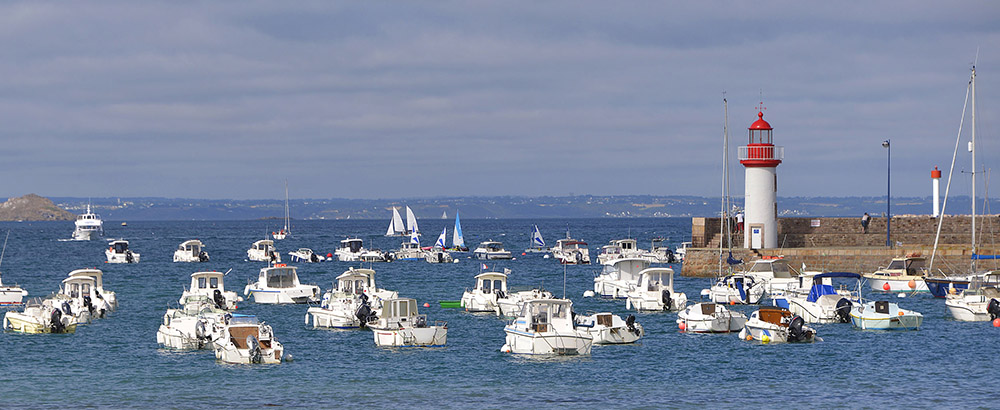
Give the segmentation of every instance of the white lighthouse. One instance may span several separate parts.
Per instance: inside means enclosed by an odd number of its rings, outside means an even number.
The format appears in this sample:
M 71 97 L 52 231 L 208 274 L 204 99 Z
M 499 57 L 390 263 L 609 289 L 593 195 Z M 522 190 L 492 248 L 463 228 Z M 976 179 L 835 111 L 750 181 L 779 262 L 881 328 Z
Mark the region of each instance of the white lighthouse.
M 938 217 L 940 213 L 939 211 L 940 195 L 940 179 L 942 174 L 940 170 L 935 166 L 931 173 L 932 183 L 932 188 L 933 204 L 932 209 L 933 213 L 933 217 Z
M 749 140 L 747 146 L 739 147 L 738 155 L 741 163 L 745 168 L 745 202 L 744 247 L 756 249 L 778 247 L 777 232 L 777 212 L 776 197 L 777 187 L 776 168 L 783 160 L 783 147 L 773 145 L 772 134 L 773 130 L 769 123 L 763 120 L 763 112 L 759 111 L 757 120 L 749 128 Z

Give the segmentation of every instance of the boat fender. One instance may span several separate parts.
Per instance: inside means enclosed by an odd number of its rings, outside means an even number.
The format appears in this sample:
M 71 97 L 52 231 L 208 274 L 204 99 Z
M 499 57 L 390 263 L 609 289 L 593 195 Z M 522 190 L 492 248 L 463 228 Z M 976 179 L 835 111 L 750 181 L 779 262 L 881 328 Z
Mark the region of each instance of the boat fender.
M 249 359 L 250 363 L 262 363 L 262 354 L 259 343 L 256 337 L 255 338 L 252 334 L 247 336 L 246 343 L 248 347 Z
M 795 315 L 791 320 L 788 327 L 789 341 L 797 342 L 799 341 L 803 341 L 807 338 L 806 332 L 803 331 L 804 319 L 797 315 Z
M 839 323 L 850 323 L 850 311 L 852 307 L 852 303 L 846 298 L 841 298 L 836 305 L 836 318 Z
M 671 295 L 669 290 L 665 289 L 661 291 L 661 300 L 664 306 L 663 309 L 666 310 L 670 310 L 671 306 Z
M 987 307 L 987 311 L 990 315 L 992 320 L 996 320 L 1000 315 L 1000 301 L 994 297 L 990 301 Z
M 50 330 L 54 333 L 62 333 L 65 327 L 62 321 L 62 312 L 58 309 L 54 309 L 50 317 Z
M 626 319 L 626 324 L 627 328 L 634 334 L 638 336 L 639 332 L 635 325 L 635 316 L 630 314 Z
M 222 293 L 218 288 L 213 291 L 213 300 L 217 308 L 222 309 L 226 309 L 226 302 L 225 298 Z

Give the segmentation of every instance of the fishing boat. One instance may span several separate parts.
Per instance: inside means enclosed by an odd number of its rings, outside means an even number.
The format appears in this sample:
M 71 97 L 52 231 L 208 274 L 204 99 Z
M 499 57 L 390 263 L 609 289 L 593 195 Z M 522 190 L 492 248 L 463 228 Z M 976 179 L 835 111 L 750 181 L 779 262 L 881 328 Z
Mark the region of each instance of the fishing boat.
M 571 238 L 567 230 L 567 238 L 557 240 L 556 246 L 551 248 L 552 255 L 562 264 L 590 264 L 589 250 L 586 242 Z
M 528 253 L 547 253 L 552 252 L 550 248 L 546 246 L 545 242 L 536 224 L 534 228 L 531 234 L 531 241 L 530 246 L 523 252 Z
M 419 260 L 424 260 L 424 251 L 420 248 L 419 233 L 414 233 L 410 235 L 410 240 L 406 242 L 402 242 L 399 249 L 394 251 L 391 256 L 391 260 L 404 260 L 408 261 Z
M 65 315 L 61 307 L 52 303 L 53 299 L 40 300 L 36 298 L 25 304 L 24 310 L 20 312 L 12 311 L 6 312 L 3 319 L 3 330 L 21 333 L 37 334 L 44 333 L 75 333 L 77 323 L 73 315 Z
M 109 241 L 109 247 L 105 252 L 107 260 L 107 263 L 139 263 L 140 258 L 140 254 L 132 251 L 129 247 L 129 241 L 122 239 Z
M 359 238 L 350 238 L 350 237 L 340 241 L 340 247 L 336 249 L 334 253 L 340 262 L 348 262 L 359 261 L 362 254 L 367 251 L 363 246 L 363 240 Z
M 650 267 L 650 262 L 643 258 L 621 258 L 602 263 L 602 269 L 599 274 L 594 277 L 594 293 L 598 296 L 604 298 L 623 299 L 627 297 L 628 292 L 636 286 L 640 277 L 640 272 Z
M 1000 284 L 1000 272 L 994 271 L 980 278 L 973 278 L 969 287 L 966 289 L 948 294 L 945 300 L 945 305 L 954 319 L 961 321 L 992 321 L 1000 317 L 1000 292 L 998 288 Z
M 375 344 L 380 347 L 430 347 L 445 346 L 447 339 L 447 322 L 437 321 L 432 324 L 428 322 L 426 315 L 419 315 L 416 299 L 407 298 L 394 298 L 385 301 L 382 310 L 375 320 L 370 321 L 366 324 L 372 331 Z
M 673 282 L 674 270 L 670 268 L 658 267 L 640 270 L 636 286 L 626 293 L 626 309 L 634 309 L 638 311 L 674 311 L 682 309 L 686 306 L 687 298 L 685 293 L 675 291 Z
M 448 251 L 455 252 L 468 252 L 469 248 L 465 244 L 459 217 L 458 211 L 456 211 L 455 225 L 452 238 L 452 247 L 447 249 Z
M 193 239 L 182 242 L 175 251 L 173 257 L 173 262 L 206 262 L 210 259 L 208 253 L 203 250 L 204 244 L 199 240 Z
M 408 234 L 401 217 L 396 207 L 392 207 L 392 216 L 385 236 L 404 236 Z
M 701 290 L 702 298 L 717 303 L 752 304 L 758 304 L 766 294 L 766 282 L 755 277 L 744 273 L 735 273 L 720 277 L 716 281 L 710 288 Z
M 897 257 L 892 259 L 888 266 L 879 268 L 873 272 L 861 274 L 869 282 L 871 290 L 882 292 L 928 292 L 929 290 L 924 280 L 927 273 L 925 266 L 925 258 L 917 253 L 912 253 L 902 257 Z
M 740 331 L 745 325 L 747 318 L 743 313 L 727 309 L 724 305 L 715 303 L 701 302 L 689 306 L 679 312 L 677 321 L 679 329 L 683 332 L 706 333 L 727 333 Z
M 168 309 L 164 315 L 156 334 L 157 343 L 163 347 L 183 350 L 206 349 L 213 348 L 212 340 L 216 338 L 216 333 L 221 329 L 220 325 L 224 322 L 226 311 L 218 308 L 215 301 L 202 293 L 184 298 L 185 302 L 180 308 Z
M 594 344 L 625 344 L 634 343 L 644 335 L 644 330 L 642 326 L 635 321 L 635 316 L 631 315 L 624 319 L 609 312 L 603 312 L 584 316 L 578 314 L 575 318 L 576 327 L 590 334 Z
M 525 302 L 520 315 L 505 326 L 506 339 L 505 343 L 501 348 L 501 352 L 517 354 L 542 355 L 590 355 L 593 342 L 593 338 L 590 333 L 576 327 L 573 317 L 571 300 L 565 299 L 537 299 Z
M 860 304 L 861 275 L 850 272 L 826 272 L 801 277 L 803 282 L 810 281 L 811 285 L 803 288 L 789 291 L 781 295 L 772 295 L 772 301 L 776 307 L 788 309 L 794 315 L 801 316 L 806 323 L 850 323 L 850 311 L 855 304 Z M 854 290 L 844 287 L 838 289 L 833 286 L 833 279 L 855 280 L 856 286 Z
M 870 301 L 863 303 L 855 304 L 852 308 L 850 313 L 852 324 L 855 329 L 866 330 L 917 330 L 921 326 L 923 317 L 921 313 L 909 310 L 899 308 L 898 304 L 885 301 Z
M 245 288 L 244 294 L 252 297 L 255 303 L 268 304 L 312 303 L 320 300 L 320 288 L 315 285 L 301 284 L 297 276 L 297 267 L 282 264 L 261 268 L 257 281 L 249 284 Z
M 287 179 L 285 183 L 284 226 L 277 232 L 272 232 L 272 238 L 275 240 L 283 240 L 287 237 L 291 235 L 290 228 L 290 214 L 289 209 L 288 188 Z
M 95 237 L 103 235 L 103 223 L 99 215 L 92 213 L 90 204 L 88 204 L 86 212 L 78 216 L 75 222 L 75 229 L 72 235 L 72 240 L 90 240 Z
M 253 315 L 227 314 L 221 327 L 213 341 L 213 347 L 216 359 L 225 363 L 240 364 L 279 364 L 284 358 L 284 348 L 274 337 L 272 328 Z
M 238 307 L 237 303 L 244 300 L 234 291 L 226 291 L 224 281 L 225 274 L 221 272 L 211 271 L 204 271 L 192 273 L 190 287 L 184 290 L 178 302 L 182 305 L 186 304 L 189 300 L 194 300 L 201 296 L 208 298 L 214 302 L 216 308 L 224 310 L 234 310 Z
M 393 259 L 393 254 L 389 252 L 385 252 L 377 249 L 363 251 L 359 257 L 361 262 L 391 262 Z
M 760 309 L 752 313 L 739 334 L 740 339 L 760 341 L 765 344 L 772 343 L 799 342 L 815 342 L 816 334 L 815 329 L 806 326 L 803 318 L 793 314 L 787 309 L 775 307 L 761 307 Z
M 375 319 L 382 309 L 384 301 L 398 297 L 398 292 L 377 288 L 375 280 L 375 271 L 371 269 L 356 269 L 352 267 L 337 277 L 334 286 L 323 295 L 320 305 L 308 308 L 305 319 L 306 324 L 312 323 L 314 328 L 352 329 L 361 327 L 371 320 Z
M 300 248 L 295 251 L 289 252 L 291 262 L 296 263 L 311 263 L 320 262 L 326 260 L 325 257 L 315 253 L 312 249 L 306 248 Z
M 115 310 L 118 306 L 116 293 L 112 291 L 105 289 L 103 285 L 103 273 L 101 270 L 90 268 L 72 270 L 68 275 L 70 277 L 88 277 L 93 278 L 94 282 L 93 295 L 96 304 L 104 305 L 106 303 L 106 309 Z
M 267 239 L 263 239 L 261 240 L 255 241 L 247 251 L 248 259 L 252 261 L 268 262 L 273 263 L 280 263 L 281 259 L 280 254 L 275 249 L 273 240 Z
M 474 259 L 485 260 L 507 260 L 512 259 L 512 253 L 504 249 L 502 243 L 497 241 L 485 241 L 480 243 L 478 247 L 473 252 Z
M 620 258 L 642 258 L 648 251 L 638 248 L 636 239 L 628 238 L 626 239 L 619 239 L 610 241 L 608 245 L 603 246 L 601 251 L 598 256 L 598 262 L 603 264 L 607 261 Z

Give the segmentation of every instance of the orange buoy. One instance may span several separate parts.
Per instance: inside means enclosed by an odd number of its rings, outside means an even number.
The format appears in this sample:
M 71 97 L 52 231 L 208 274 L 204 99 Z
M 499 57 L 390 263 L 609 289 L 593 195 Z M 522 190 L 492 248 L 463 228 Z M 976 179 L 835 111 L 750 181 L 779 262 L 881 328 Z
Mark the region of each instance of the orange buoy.
M 423 306 L 423 307 L 428 308 L 430 307 L 430 304 L 425 302 Z
M 916 288 L 916 284 L 915 280 L 911 279 L 908 283 L 908 285 L 911 289 L 915 289 Z
M 753 339 L 753 336 L 751 334 L 747 334 L 745 338 L 745 340 L 750 341 L 754 340 Z
M 992 321 L 994 327 L 1000 327 L 1000 318 L 996 318 L 998 319 L 994 319 L 993 322 Z
M 904 314 L 901 310 L 899 313 L 898 311 L 898 316 L 903 316 Z
M 328 258 L 332 258 L 333 256 L 333 254 L 332 253 L 328 253 L 326 257 Z
M 679 330 L 683 332 L 684 331 L 686 330 L 686 324 L 683 322 L 682 322 L 678 324 L 678 326 Z
M 889 291 L 891 288 L 888 282 L 886 282 L 885 284 L 884 282 L 883 288 L 885 291 Z
M 736 303 L 736 301 L 734 300 L 730 300 L 730 305 L 735 305 Z

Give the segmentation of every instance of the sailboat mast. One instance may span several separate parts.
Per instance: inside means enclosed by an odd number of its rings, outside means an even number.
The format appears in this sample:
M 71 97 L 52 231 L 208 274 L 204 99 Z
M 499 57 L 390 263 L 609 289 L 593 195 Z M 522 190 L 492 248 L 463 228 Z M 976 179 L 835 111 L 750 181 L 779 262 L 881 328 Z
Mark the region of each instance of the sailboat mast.
M 287 178 L 285 181 L 285 192 L 286 196 L 285 201 L 285 234 L 289 233 L 290 229 L 289 225 L 290 223 L 289 201 L 288 194 L 288 189 Z
M 972 254 L 976 255 L 977 246 L 976 237 L 976 155 L 975 151 L 976 145 L 976 96 L 975 79 L 976 75 L 975 68 L 973 64 L 971 78 L 971 130 L 972 140 L 970 146 L 970 150 L 972 157 L 972 187 L 971 191 L 972 207 L 971 240 Z M 972 273 L 976 272 L 976 258 L 972 257 L 971 262 Z

